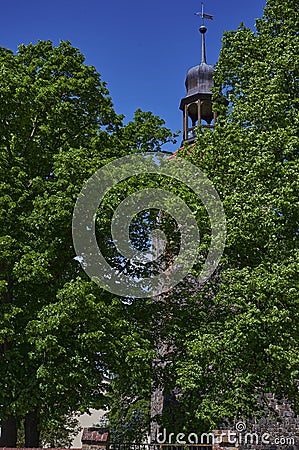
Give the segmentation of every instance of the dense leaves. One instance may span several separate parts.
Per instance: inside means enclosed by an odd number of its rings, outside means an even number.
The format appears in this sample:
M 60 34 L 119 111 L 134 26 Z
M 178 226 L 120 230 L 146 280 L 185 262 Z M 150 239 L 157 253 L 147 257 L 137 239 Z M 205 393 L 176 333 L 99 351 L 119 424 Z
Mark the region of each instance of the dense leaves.
M 124 127 L 121 117 L 115 114 L 107 88 L 94 68 L 85 64 L 83 55 L 68 42 L 62 42 L 56 47 L 49 41 L 40 41 L 36 45 L 20 46 L 17 55 L 5 49 L 0 49 L 1 82 L 0 87 L 0 285 L 1 294 L 0 315 L 0 419 L 3 431 L 12 416 L 18 423 L 30 423 L 35 435 L 25 437 L 25 444 L 38 447 L 39 430 L 51 430 L 51 423 L 64 423 L 64 418 L 74 411 L 86 411 L 90 407 L 100 407 L 105 404 L 104 393 L 107 388 L 102 376 L 112 370 L 116 373 L 121 370 L 115 362 L 120 353 L 129 353 L 129 343 L 121 344 L 130 333 L 130 323 L 120 299 L 116 299 L 87 279 L 78 262 L 72 244 L 71 226 L 74 204 L 84 181 L 107 162 L 134 151 L 151 150 L 173 138 L 172 133 L 164 127 L 164 121 L 148 113 L 137 110 L 135 119 Z M 130 345 L 141 339 L 134 333 Z M 103 218 L 103 228 L 109 229 Z
M 195 302 L 209 304 L 209 308 L 199 308 L 197 325 L 191 328 L 182 348 L 182 357 L 176 367 L 183 396 L 184 409 L 188 411 L 189 425 L 216 427 L 225 419 L 253 416 L 266 399 L 264 393 L 271 392 L 279 398 L 287 398 L 298 411 L 299 348 L 298 283 L 299 254 L 298 249 L 299 218 L 298 101 L 298 67 L 299 43 L 298 36 L 299 14 L 294 2 L 269 0 L 263 18 L 257 21 L 257 33 L 253 32 L 242 25 L 235 31 L 225 33 L 215 77 L 216 84 L 223 87 L 226 96 L 230 103 L 226 115 L 221 117 L 213 133 L 200 131 L 190 159 L 207 173 L 220 194 L 226 211 L 228 232 L 226 248 L 218 281 L 207 285 Z
M 214 130 L 199 130 L 193 149 L 181 149 L 179 155 L 198 165 L 214 184 L 223 202 L 227 218 L 227 245 L 220 265 L 212 278 L 203 286 L 198 286 L 195 278 L 209 246 L 209 222 L 203 207 L 186 188 L 169 180 L 142 175 L 122 184 L 119 192 L 111 191 L 104 204 L 109 210 L 97 217 L 97 234 L 106 245 L 106 256 L 115 262 L 118 257 L 111 245 L 109 226 L 111 214 L 119 202 L 140 187 L 164 186 L 184 199 L 197 217 L 201 235 L 201 258 L 188 279 L 156 302 L 115 298 L 85 277 L 75 256 L 71 238 L 71 222 L 74 203 L 85 180 L 107 162 L 130 153 L 157 149 L 166 142 L 175 138 L 158 117 L 138 110 L 133 121 L 124 126 L 114 111 L 105 85 L 94 68 L 86 66 L 82 54 L 65 41 L 55 48 L 49 41 L 20 47 L 17 56 L 5 49 L 0 50 L 1 83 L 0 88 L 0 289 L 2 301 L 0 307 L 0 419 L 3 427 L 12 416 L 20 423 L 39 417 L 35 428 L 47 430 L 74 411 L 111 405 L 110 419 L 116 440 L 139 439 L 148 427 L 150 391 L 155 386 L 164 386 L 165 406 L 161 422 L 172 432 L 207 430 L 235 417 L 250 417 L 267 404 L 266 392 L 271 392 L 279 398 L 286 398 L 298 410 L 299 349 L 298 246 L 299 221 L 298 104 L 298 35 L 299 15 L 294 0 L 268 0 L 263 17 L 256 22 L 256 33 L 242 25 L 235 31 L 225 33 L 215 76 L 216 85 L 222 87 L 229 104 L 218 105 L 222 113 Z M 131 230 L 141 250 L 148 248 L 148 230 L 155 222 L 157 211 L 152 210 L 137 218 Z M 173 233 L 175 226 L 164 214 L 162 220 L 165 232 Z M 113 373 L 115 377 L 109 387 L 105 382 L 106 376 Z M 163 345 L 167 350 L 162 356 L 156 353 Z M 175 241 L 169 255 L 178 248 Z

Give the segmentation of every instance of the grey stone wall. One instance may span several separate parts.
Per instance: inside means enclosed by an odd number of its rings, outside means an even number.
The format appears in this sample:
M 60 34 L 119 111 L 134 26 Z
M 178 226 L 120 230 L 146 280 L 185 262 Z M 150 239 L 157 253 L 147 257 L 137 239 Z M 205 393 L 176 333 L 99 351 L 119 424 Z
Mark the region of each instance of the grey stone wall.
M 288 402 L 284 400 L 279 401 L 270 393 L 265 396 L 269 405 L 265 409 L 262 417 L 253 421 L 237 421 L 231 426 L 229 430 L 224 426 L 214 432 L 214 436 L 220 436 L 222 432 L 229 436 L 233 432 L 230 439 L 225 438 L 220 439 L 220 443 L 215 443 L 212 450 L 232 450 L 236 449 L 241 450 L 299 450 L 299 416 L 295 414 Z M 238 425 L 241 425 L 241 430 L 238 431 Z
M 269 446 L 261 443 L 257 445 L 243 445 L 242 449 L 247 450 L 251 449 L 262 450 L 299 450 L 299 416 L 295 414 L 290 405 L 287 401 L 277 401 L 273 395 L 267 394 L 270 412 L 271 409 L 277 413 L 277 417 L 271 417 L 271 414 L 266 411 L 263 417 L 259 420 L 252 424 L 252 430 L 257 433 L 257 435 L 262 436 L 266 434 L 270 434 L 269 438 L 272 442 Z

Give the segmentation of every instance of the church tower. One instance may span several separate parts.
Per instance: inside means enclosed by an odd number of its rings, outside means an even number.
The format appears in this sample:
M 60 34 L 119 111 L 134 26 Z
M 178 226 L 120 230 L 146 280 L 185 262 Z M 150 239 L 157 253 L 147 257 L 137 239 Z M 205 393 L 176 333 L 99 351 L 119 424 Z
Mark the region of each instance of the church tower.
M 186 96 L 181 100 L 180 107 L 183 113 L 183 141 L 191 144 L 194 142 L 196 134 L 196 127 L 199 126 L 207 128 L 213 128 L 216 121 L 216 114 L 212 109 L 212 93 L 211 88 L 214 86 L 213 77 L 214 66 L 207 64 L 206 55 L 205 35 L 208 30 L 204 24 L 204 19 L 213 19 L 213 16 L 204 13 L 202 4 L 202 12 L 195 14 L 201 16 L 203 23 L 199 30 L 201 34 L 201 60 L 200 64 L 188 70 L 185 82 L 186 90 Z

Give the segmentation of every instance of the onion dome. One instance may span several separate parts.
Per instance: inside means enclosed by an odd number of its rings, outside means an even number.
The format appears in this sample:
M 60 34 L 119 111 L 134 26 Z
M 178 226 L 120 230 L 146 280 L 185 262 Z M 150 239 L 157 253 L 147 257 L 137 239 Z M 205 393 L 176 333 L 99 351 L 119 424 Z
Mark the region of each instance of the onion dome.
M 213 78 L 214 67 L 212 65 L 208 65 L 206 61 L 205 38 L 205 34 L 207 29 L 203 24 L 199 30 L 202 36 L 202 52 L 201 63 L 198 65 L 193 67 L 188 70 L 185 82 L 186 90 L 186 98 L 199 94 L 205 94 L 212 95 L 211 89 L 214 85 Z M 202 119 L 209 123 L 213 120 L 213 115 L 211 105 L 206 104 L 207 108 L 203 108 L 202 115 Z M 190 108 L 189 115 L 192 120 L 196 120 L 197 112 L 194 107 L 194 119 L 193 117 L 192 108 Z
M 189 69 L 185 80 L 186 92 L 185 97 L 181 99 L 180 108 L 183 112 L 183 143 L 187 141 L 190 144 L 194 142 L 196 135 L 197 127 L 206 128 L 214 128 L 217 114 L 213 109 L 212 89 L 214 86 L 213 76 L 214 72 L 214 67 L 207 64 L 206 56 L 205 37 L 207 29 L 204 23 L 204 19 L 208 19 L 212 20 L 213 16 L 204 13 L 202 4 L 202 9 L 201 13 L 194 13 L 202 18 L 203 23 L 199 30 L 201 35 L 201 63 Z
M 196 66 L 189 69 L 187 74 L 185 83 L 187 94 L 186 92 L 186 97 L 191 96 L 195 94 L 212 94 L 211 89 L 214 85 L 213 79 L 213 75 L 214 67 L 205 63 L 200 63 L 202 64 Z
M 202 35 L 202 54 L 201 63 L 198 65 L 189 69 L 186 78 L 185 84 L 187 92 L 186 97 L 196 94 L 212 94 L 211 89 L 214 85 L 213 78 L 214 67 L 212 65 L 208 65 L 206 61 L 205 38 L 205 34 L 207 29 L 204 25 L 199 28 Z

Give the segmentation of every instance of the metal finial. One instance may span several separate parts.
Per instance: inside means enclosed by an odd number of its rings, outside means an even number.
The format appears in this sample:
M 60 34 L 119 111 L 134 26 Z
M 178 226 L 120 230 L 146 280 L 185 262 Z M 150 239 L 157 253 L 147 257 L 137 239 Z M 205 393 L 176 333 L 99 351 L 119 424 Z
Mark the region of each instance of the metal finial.
M 201 63 L 207 64 L 206 58 L 206 54 L 205 39 L 205 34 L 207 30 L 207 28 L 203 25 L 202 25 L 199 30 L 202 36 L 202 46 L 201 59 Z
M 213 16 L 209 14 L 204 13 L 204 4 L 202 1 L 201 6 L 202 6 L 201 13 L 200 12 L 194 13 L 196 15 L 201 17 L 202 21 L 202 25 L 199 30 L 202 36 L 202 48 L 201 63 L 207 63 L 206 58 L 205 38 L 205 34 L 207 30 L 206 25 L 205 27 L 204 21 L 205 19 L 212 20 L 213 20 Z
M 201 12 L 194 13 L 195 15 L 200 16 L 203 22 L 203 26 L 204 24 L 204 19 L 213 20 L 214 17 L 212 15 L 205 13 L 204 12 L 204 2 L 201 3 L 202 9 L 201 7 Z

